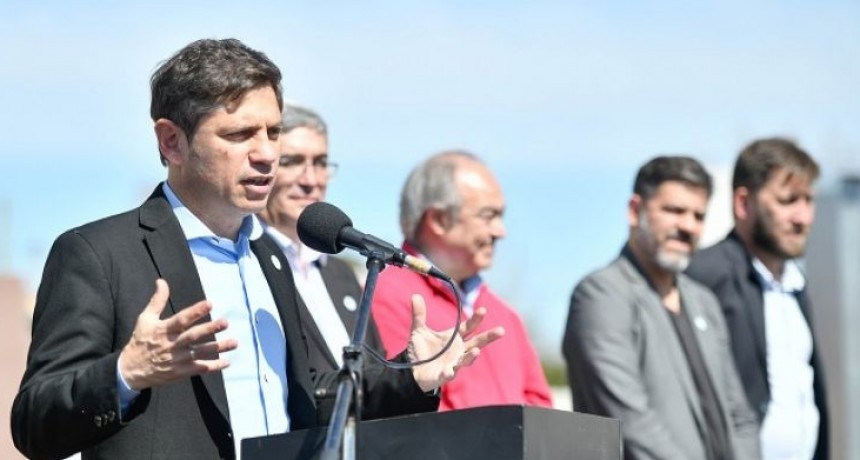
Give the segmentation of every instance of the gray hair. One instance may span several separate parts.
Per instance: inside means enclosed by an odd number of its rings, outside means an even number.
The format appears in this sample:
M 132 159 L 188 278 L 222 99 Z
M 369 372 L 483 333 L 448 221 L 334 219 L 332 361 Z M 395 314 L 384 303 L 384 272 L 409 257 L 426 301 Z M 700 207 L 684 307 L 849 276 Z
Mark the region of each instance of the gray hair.
M 425 213 L 429 209 L 440 209 L 445 210 L 452 216 L 457 214 L 462 204 L 462 197 L 455 183 L 455 171 L 462 161 L 469 161 L 484 165 L 482 161 L 475 155 L 465 150 L 451 150 L 441 152 L 430 157 L 412 170 L 402 188 L 400 200 L 400 224 L 405 240 L 411 243 L 416 243 L 418 228 Z
M 287 102 L 284 105 L 282 113 L 282 127 L 281 132 L 285 134 L 297 128 L 308 128 L 327 138 L 327 125 L 320 115 L 311 109 Z

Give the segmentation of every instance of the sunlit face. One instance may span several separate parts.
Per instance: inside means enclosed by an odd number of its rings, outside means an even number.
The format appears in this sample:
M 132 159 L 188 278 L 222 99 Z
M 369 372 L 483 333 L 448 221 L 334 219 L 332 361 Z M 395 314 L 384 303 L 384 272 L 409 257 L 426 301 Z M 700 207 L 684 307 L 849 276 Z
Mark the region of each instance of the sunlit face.
M 315 202 L 325 200 L 327 186 L 329 178 L 328 170 L 323 165 L 328 165 L 328 149 L 326 137 L 313 129 L 300 127 L 281 135 L 280 144 L 280 160 L 271 197 L 267 206 L 266 216 L 272 225 L 290 234 L 295 231 L 299 215 L 309 205 Z
M 237 226 L 245 216 L 261 211 L 265 205 L 274 181 L 280 126 L 280 111 L 274 90 L 269 86 L 252 89 L 239 99 L 215 110 L 201 120 L 189 145 L 184 134 L 179 136 L 174 152 L 164 155 L 168 158 L 169 178 L 171 185 L 191 211 L 208 225 L 219 228 Z
M 815 207 L 812 181 L 808 177 L 792 174 L 788 170 L 782 169 L 775 172 L 759 191 L 748 200 L 748 213 L 752 226 L 752 239 L 755 245 L 766 252 L 784 260 L 800 257 L 804 254 L 809 235 L 814 219 Z
M 648 258 L 656 266 L 668 272 L 677 273 L 683 271 L 688 265 L 702 232 L 708 199 L 706 190 L 675 181 L 667 181 L 659 186 L 654 196 L 644 202 L 636 195 L 631 201 L 630 217 L 633 230 L 632 236 L 633 242 Z
M 502 220 L 505 207 L 505 202 L 500 185 L 485 167 L 476 163 L 465 162 L 456 169 L 455 181 L 462 198 L 461 208 L 453 217 L 443 236 L 449 259 L 457 266 L 453 269 L 462 279 L 492 266 L 495 242 L 505 236 L 506 231 Z

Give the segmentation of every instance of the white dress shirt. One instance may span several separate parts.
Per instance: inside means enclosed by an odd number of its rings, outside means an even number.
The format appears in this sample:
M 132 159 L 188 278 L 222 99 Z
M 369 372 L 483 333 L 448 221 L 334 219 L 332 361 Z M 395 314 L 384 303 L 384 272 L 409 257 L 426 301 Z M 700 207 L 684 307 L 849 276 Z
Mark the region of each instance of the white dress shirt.
M 350 344 L 351 339 L 332 301 L 317 264 L 324 265 L 327 261 L 327 256 L 303 245 L 295 243 L 288 237 L 271 226 L 266 226 L 266 231 L 277 243 L 284 253 L 290 265 L 297 289 L 308 310 L 313 318 L 328 348 L 340 367 L 343 363 L 343 348 Z M 358 298 L 354 300 L 349 306 L 357 307 Z
M 754 259 L 753 265 L 762 283 L 767 354 L 767 368 L 771 399 L 760 432 L 763 460 L 807 460 L 812 458 L 816 447 L 820 416 L 814 400 L 813 383 L 813 370 L 810 364 L 813 346 L 811 331 L 801 311 L 796 294 L 805 287 L 804 277 L 796 263 L 792 261 L 786 262 L 781 279 L 776 280 L 760 260 Z

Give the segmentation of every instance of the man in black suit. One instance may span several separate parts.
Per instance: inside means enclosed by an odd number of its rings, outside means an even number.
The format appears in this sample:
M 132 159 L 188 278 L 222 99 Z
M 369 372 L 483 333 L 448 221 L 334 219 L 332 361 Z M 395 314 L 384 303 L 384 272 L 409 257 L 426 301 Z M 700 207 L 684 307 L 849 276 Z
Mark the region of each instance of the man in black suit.
M 342 364 L 342 350 L 350 341 L 357 319 L 357 307 L 361 297 L 362 289 L 352 269 L 342 260 L 322 254 L 304 245 L 298 237 L 297 222 L 302 211 L 312 203 L 325 200 L 328 183 L 337 170 L 337 164 L 330 161 L 326 123 L 315 111 L 286 102 L 282 111 L 282 128 L 280 140 L 280 153 L 275 182 L 266 207 L 260 215 L 267 225 L 266 231 L 282 249 L 288 261 L 299 292 L 299 309 L 309 348 L 309 362 L 312 373 L 338 370 Z M 371 317 L 366 336 L 366 343 L 385 356 L 375 323 Z
M 754 141 L 740 153 L 735 165 L 733 177 L 733 200 L 734 228 L 724 240 L 712 247 L 698 252 L 687 273 L 712 289 L 720 300 L 732 338 L 733 354 L 748 398 L 762 423 L 760 436 L 764 458 L 828 459 L 828 422 L 823 370 L 816 350 L 810 321 L 811 309 L 806 291 L 805 278 L 794 259 L 803 255 L 814 218 L 813 186 L 819 174 L 819 167 L 807 153 L 789 140 L 777 138 Z
M 167 178 L 140 208 L 79 227 L 62 234 L 51 249 L 37 296 L 27 368 L 12 409 L 12 433 L 16 447 L 29 458 L 61 458 L 80 451 L 84 459 L 236 458 L 241 439 L 316 426 L 327 417 L 331 402 L 314 400 L 315 390 L 333 388 L 335 374 L 311 376 L 293 282 L 281 251 L 264 233 L 254 214 L 263 209 L 274 181 L 281 123 L 281 71 L 264 55 L 235 40 L 196 40 L 160 66 L 153 75 L 151 115 Z M 423 395 L 453 377 L 459 367 L 472 363 L 481 347 L 503 334 L 499 330 L 462 340 L 478 323 L 474 320 L 462 328 L 454 346 L 440 360 L 404 372 L 371 367 L 365 374 L 365 405 L 382 415 L 393 406 L 410 405 L 420 411 L 433 402 Z M 413 299 L 415 322 L 410 350 L 402 357 L 413 361 L 432 355 L 448 336 L 428 329 L 423 324 L 426 311 L 422 299 Z

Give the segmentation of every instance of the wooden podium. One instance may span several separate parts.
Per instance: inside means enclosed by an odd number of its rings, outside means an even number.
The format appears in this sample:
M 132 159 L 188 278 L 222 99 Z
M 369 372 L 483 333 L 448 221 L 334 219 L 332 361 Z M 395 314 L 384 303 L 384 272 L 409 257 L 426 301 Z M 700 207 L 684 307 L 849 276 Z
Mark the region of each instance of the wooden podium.
M 579 413 L 520 406 L 494 406 L 439 413 L 426 413 L 360 423 L 358 434 L 358 460 L 438 460 L 485 460 L 618 460 L 622 459 L 620 424 L 618 420 Z M 250 460 L 302 460 L 315 458 L 325 438 L 325 427 L 272 436 L 242 440 L 242 458 Z

